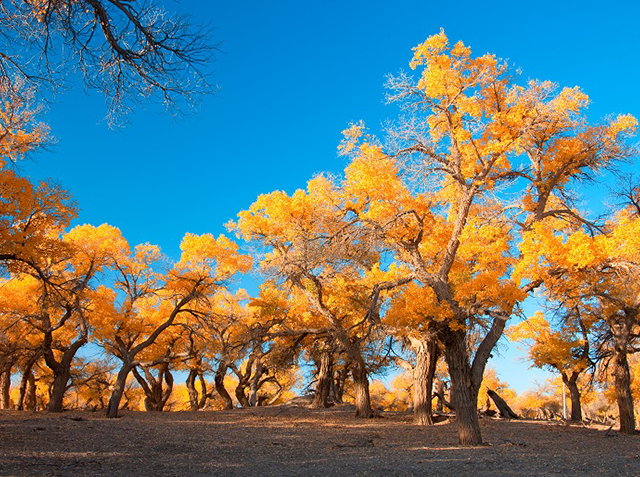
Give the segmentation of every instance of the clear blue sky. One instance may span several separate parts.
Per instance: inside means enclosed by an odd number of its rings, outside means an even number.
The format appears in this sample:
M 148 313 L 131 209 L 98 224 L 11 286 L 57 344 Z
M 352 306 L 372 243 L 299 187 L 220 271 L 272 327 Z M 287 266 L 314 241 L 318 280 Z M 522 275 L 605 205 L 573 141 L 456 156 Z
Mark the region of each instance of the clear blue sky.
M 110 130 L 104 120 L 104 100 L 97 94 L 86 95 L 80 86 L 57 98 L 43 118 L 50 126 L 58 144 L 49 152 L 40 153 L 22 169 L 34 179 L 52 177 L 73 193 L 81 208 L 78 223 L 117 225 L 132 244 L 147 242 L 158 244 L 168 255 L 177 257 L 179 243 L 184 233 L 224 233 L 224 224 L 250 205 L 259 194 L 279 189 L 293 192 L 319 171 L 341 172 L 346 164 L 335 154 L 341 132 L 350 121 L 362 119 L 373 128 L 398 113 L 396 107 L 383 105 L 384 75 L 408 68 L 412 48 L 443 27 L 451 41 L 463 40 L 477 54 L 494 53 L 522 70 L 522 79 L 535 78 L 551 80 L 563 86 L 580 86 L 593 99 L 588 113 L 594 122 L 608 114 L 628 112 L 640 117 L 637 82 L 640 77 L 640 2 L 630 0 L 588 1 L 489 2 L 373 1 L 338 2 L 264 1 L 225 2 L 188 0 L 165 2 L 169 9 L 182 11 L 215 27 L 214 35 L 223 51 L 211 68 L 220 92 L 204 99 L 196 116 L 174 119 L 153 104 L 134 112 L 126 129 Z M 513 345 L 495 365 L 500 375 L 520 391 L 540 376 L 514 360 Z

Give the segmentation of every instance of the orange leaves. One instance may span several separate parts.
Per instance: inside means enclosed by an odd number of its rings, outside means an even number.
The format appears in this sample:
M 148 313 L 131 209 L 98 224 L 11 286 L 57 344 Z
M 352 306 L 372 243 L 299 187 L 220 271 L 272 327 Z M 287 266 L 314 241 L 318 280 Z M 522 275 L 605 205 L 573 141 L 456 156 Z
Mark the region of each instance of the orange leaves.
M 528 355 L 534 366 L 541 368 L 547 366 L 562 373 L 570 374 L 575 371 L 579 373 L 585 370 L 588 364 L 583 355 L 575 350 L 586 345 L 581 338 L 576 337 L 576 332 L 579 336 L 580 329 L 575 327 L 571 322 L 565 322 L 563 327 L 558 331 L 554 331 L 542 313 L 537 311 L 533 316 L 515 326 L 510 327 L 506 332 L 510 340 L 525 343 L 528 349 Z
M 209 275 L 213 280 L 220 281 L 226 280 L 237 273 L 245 273 L 250 270 L 252 263 L 250 256 L 240 254 L 238 246 L 222 234 L 216 239 L 210 234 L 198 235 L 187 233 L 183 239 L 180 246 L 182 253 L 180 261 L 176 265 L 176 269 L 181 273 L 188 270 Z

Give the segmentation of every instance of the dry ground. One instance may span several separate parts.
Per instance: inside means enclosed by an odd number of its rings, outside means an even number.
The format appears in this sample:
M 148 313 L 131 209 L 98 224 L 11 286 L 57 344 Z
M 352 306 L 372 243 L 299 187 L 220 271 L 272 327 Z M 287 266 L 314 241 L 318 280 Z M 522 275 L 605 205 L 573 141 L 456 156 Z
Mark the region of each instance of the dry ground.
M 426 475 L 467 476 L 640 476 L 640 435 L 628 436 L 608 430 L 533 421 L 506 421 L 482 419 L 482 431 L 486 445 L 477 449 L 456 446 L 455 424 L 444 423 L 428 428 L 414 426 L 408 414 L 386 413 L 380 419 L 356 420 L 347 407 L 320 410 L 283 406 L 218 412 L 141 413 L 128 411 L 120 419 L 108 420 L 98 413 L 69 412 L 58 415 L 0 410 L 0 476 L 278 476 L 418 476 Z

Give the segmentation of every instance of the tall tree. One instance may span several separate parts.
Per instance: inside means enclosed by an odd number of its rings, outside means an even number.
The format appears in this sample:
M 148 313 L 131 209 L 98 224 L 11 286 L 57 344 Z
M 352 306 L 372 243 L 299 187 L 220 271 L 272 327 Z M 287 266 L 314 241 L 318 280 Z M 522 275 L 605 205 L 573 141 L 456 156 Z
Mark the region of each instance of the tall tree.
M 531 81 L 523 86 L 513 83 L 506 64 L 489 54 L 473 58 L 470 49 L 460 41 L 451 47 L 444 31 L 415 48 L 411 68 L 420 70 L 417 81 L 409 73 L 389 78 L 389 101 L 398 103 L 408 113 L 390 127 L 387 151 L 364 133 L 360 124 L 348 129 L 341 149 L 354 157 L 349 169 L 361 185 L 363 195 L 371 194 L 372 184 L 397 184 L 383 189 L 374 210 L 394 212 L 380 220 L 367 219 L 382 233 L 385 241 L 414 272 L 417 280 L 432 289 L 446 319 L 440 333 L 451 378 L 453 404 L 456 409 L 459 443 L 474 446 L 482 442 L 476 409 L 478 393 L 487 361 L 516 305 L 541 283 L 535 280 L 520 283 L 520 277 L 511 275 L 519 257 L 513 246 L 520 233 L 534 229 L 537 223 L 557 218 L 590 226 L 572 203 L 571 187 L 576 180 L 631 154 L 624 141 L 638 123 L 629 115 L 618 116 L 601 126 L 589 126 L 583 113 L 589 98 L 576 87 L 559 90 L 550 82 Z M 424 193 L 420 208 L 407 201 L 405 210 L 398 210 L 398 198 L 405 195 L 397 175 L 402 169 L 416 193 Z M 516 204 L 499 186 L 508 185 L 521 192 Z M 475 354 L 470 356 L 467 343 L 471 335 L 479 337 Z

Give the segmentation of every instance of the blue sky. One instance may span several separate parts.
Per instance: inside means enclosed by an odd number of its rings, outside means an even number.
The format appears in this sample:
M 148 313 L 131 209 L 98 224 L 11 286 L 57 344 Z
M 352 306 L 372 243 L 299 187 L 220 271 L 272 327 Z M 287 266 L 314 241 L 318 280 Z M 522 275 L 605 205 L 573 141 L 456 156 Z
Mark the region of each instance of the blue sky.
M 640 2 L 628 0 L 592 1 L 485 2 L 375 1 L 338 2 L 262 1 L 226 2 L 189 0 L 164 3 L 172 10 L 181 11 L 215 27 L 214 36 L 223 51 L 211 68 L 213 81 L 221 88 L 215 96 L 205 97 L 195 116 L 174 119 L 156 104 L 134 111 L 126 128 L 112 131 L 102 119 L 105 115 L 104 99 L 94 93 L 86 94 L 80 85 L 55 99 L 44 116 L 57 142 L 51 151 L 39 153 L 22 170 L 34 179 L 51 177 L 73 193 L 81 209 L 77 223 L 109 223 L 120 228 L 131 244 L 146 242 L 158 244 L 170 256 L 176 257 L 183 233 L 224 233 L 223 225 L 265 192 L 300 189 L 317 171 L 341 172 L 347 163 L 335 153 L 342 131 L 350 121 L 362 119 L 374 128 L 398 113 L 397 107 L 384 105 L 384 75 L 408 68 L 414 46 L 444 28 L 451 41 L 463 40 L 477 54 L 494 53 L 522 71 L 521 79 L 536 78 L 555 81 L 562 86 L 580 86 L 593 100 L 588 112 L 593 122 L 607 115 L 628 112 L 640 117 L 637 82 L 640 77 Z M 500 376 L 520 391 L 542 376 L 526 371 L 528 365 L 514 362 L 513 345 L 495 365 Z

